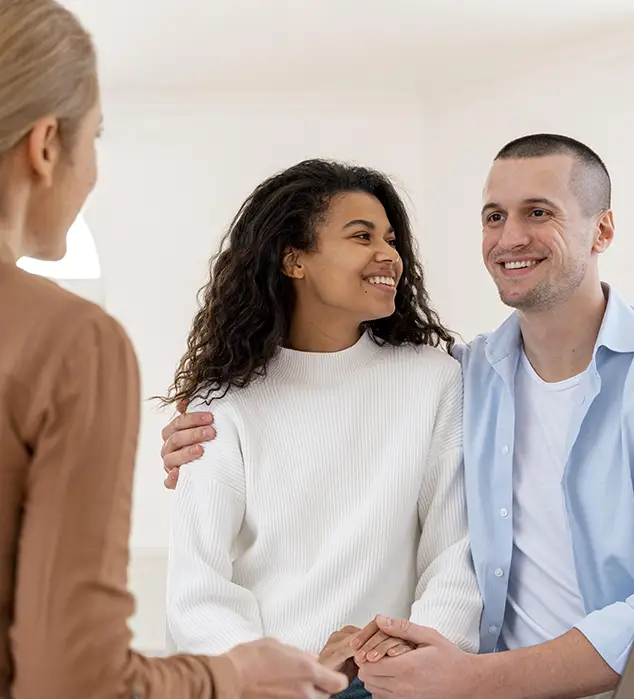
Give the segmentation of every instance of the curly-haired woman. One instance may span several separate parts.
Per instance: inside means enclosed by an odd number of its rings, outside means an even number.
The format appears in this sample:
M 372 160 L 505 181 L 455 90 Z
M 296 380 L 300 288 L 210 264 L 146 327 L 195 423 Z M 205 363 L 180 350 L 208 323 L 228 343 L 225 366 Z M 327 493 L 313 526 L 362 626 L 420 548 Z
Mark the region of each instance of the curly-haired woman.
M 169 622 L 172 635 L 181 652 L 216 653 L 267 634 L 315 653 L 355 674 L 348 654 L 323 649 L 333 631 L 336 646 L 380 612 L 434 628 L 464 649 L 477 650 L 481 601 L 468 549 L 461 452 L 461 375 L 458 363 L 449 356 L 453 339 L 430 308 L 406 210 L 390 180 L 374 170 L 311 159 L 288 169 L 259 185 L 239 211 L 215 260 L 167 403 L 188 403 L 190 411 L 213 411 L 216 437 L 205 444 L 202 457 L 182 467 L 175 497 L 169 579 Z

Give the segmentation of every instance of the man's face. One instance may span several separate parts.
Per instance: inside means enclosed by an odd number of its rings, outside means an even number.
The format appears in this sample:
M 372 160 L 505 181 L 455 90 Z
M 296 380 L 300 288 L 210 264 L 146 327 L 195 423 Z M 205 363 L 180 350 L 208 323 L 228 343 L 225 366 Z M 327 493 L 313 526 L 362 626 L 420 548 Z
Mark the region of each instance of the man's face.
M 498 288 L 501 300 L 507 305 L 524 311 L 547 309 L 569 298 L 583 283 L 594 254 L 601 251 L 596 246 L 602 232 L 597 224 L 597 215 L 585 216 L 577 192 L 571 189 L 571 175 L 575 162 L 572 156 L 563 154 L 543 157 L 498 160 L 494 162 L 484 189 L 482 217 L 484 262 Z

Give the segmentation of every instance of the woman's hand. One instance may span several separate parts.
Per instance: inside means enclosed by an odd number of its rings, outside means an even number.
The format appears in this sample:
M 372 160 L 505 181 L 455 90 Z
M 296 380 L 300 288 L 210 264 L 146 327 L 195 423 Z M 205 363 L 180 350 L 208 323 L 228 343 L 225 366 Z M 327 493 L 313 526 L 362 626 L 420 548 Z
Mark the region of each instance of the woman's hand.
M 416 649 L 416 646 L 398 638 L 392 637 L 381 631 L 375 619 L 364 628 L 354 635 L 350 642 L 350 644 L 355 653 L 354 658 L 356 665 L 359 666 L 366 662 L 375 663 L 387 655 L 390 657 L 397 657 Z
M 339 631 L 332 633 L 319 656 L 319 662 L 324 666 L 334 671 L 343 673 L 351 683 L 358 674 L 358 668 L 354 661 L 353 657 L 356 651 L 350 646 L 350 642 L 361 629 L 355 626 L 346 626 Z

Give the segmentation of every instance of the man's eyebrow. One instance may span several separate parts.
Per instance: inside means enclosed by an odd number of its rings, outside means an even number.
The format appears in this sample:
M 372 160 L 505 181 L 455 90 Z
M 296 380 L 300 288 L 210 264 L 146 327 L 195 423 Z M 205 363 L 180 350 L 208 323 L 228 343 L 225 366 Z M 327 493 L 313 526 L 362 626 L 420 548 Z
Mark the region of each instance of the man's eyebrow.
M 542 197 L 534 197 L 525 199 L 520 203 L 523 205 L 545 205 L 552 208 L 559 208 L 557 204 L 546 198 Z M 499 203 L 495 202 L 488 202 L 482 209 L 482 216 L 489 211 L 503 208 Z
M 553 208 L 559 208 L 557 204 L 550 200 L 546 198 L 542 197 L 538 197 L 536 198 L 531 198 L 525 199 L 522 203 L 525 205 L 537 205 L 541 204 Z
M 501 205 L 495 202 L 489 202 L 483 206 L 481 213 L 483 215 L 489 211 L 498 209 L 502 208 Z

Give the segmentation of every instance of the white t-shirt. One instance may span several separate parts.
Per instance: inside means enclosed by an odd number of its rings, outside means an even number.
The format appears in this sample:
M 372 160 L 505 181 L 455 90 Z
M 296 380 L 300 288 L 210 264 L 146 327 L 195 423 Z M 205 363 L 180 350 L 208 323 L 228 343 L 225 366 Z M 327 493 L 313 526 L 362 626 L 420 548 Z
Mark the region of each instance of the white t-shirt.
M 513 481 L 514 487 L 514 547 L 510 573 L 506 615 L 502 635 L 503 643 L 510 649 L 532 646 L 550 640 L 569 631 L 586 613 L 577 580 L 572 543 L 562 484 L 567 454 L 567 442 L 572 416 L 581 398 L 579 391 L 580 375 L 558 383 L 547 383 L 540 379 L 522 352 L 516 376 L 516 421 Z

